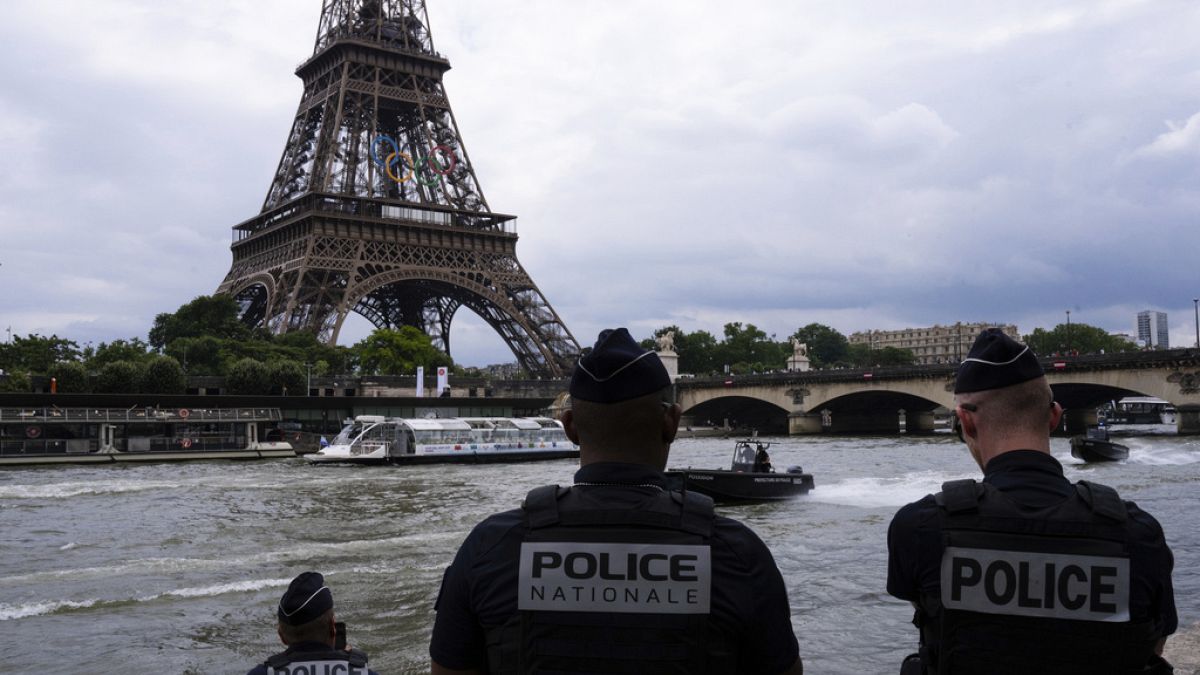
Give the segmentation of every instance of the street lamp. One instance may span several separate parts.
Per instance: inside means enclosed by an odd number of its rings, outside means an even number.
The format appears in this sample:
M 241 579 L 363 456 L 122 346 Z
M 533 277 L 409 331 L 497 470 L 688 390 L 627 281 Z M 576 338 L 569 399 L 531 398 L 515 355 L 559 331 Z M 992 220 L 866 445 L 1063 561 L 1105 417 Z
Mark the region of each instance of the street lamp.
M 1193 298 L 1194 308 L 1196 315 L 1196 347 L 1200 349 L 1200 298 Z
M 1067 343 L 1066 350 L 1069 355 L 1071 348 L 1071 335 L 1070 310 L 1066 310 Z
M 306 391 L 306 396 L 311 396 L 311 375 L 312 363 L 306 363 L 307 372 Z

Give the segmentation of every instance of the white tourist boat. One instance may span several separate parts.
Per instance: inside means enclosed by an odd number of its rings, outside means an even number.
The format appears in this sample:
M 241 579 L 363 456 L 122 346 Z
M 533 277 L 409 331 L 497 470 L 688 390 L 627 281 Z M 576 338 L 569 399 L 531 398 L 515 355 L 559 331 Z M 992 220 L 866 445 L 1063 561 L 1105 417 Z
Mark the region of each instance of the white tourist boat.
M 359 463 L 366 464 L 456 462 L 496 462 L 579 457 L 578 447 L 568 439 L 560 423 L 550 418 L 396 418 L 373 415 L 361 415 L 348 421 L 337 437 L 327 446 L 306 457 L 313 463 Z

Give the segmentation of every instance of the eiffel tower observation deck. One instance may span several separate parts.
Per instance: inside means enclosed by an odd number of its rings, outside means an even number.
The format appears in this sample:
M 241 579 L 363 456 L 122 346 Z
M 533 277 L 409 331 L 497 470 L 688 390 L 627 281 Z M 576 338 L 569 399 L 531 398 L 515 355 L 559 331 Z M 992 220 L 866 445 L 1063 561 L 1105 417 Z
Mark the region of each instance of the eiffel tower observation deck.
M 434 49 L 424 0 L 324 0 L 313 55 L 296 69 L 305 86 L 291 130 L 260 215 L 234 226 L 233 265 L 217 292 L 231 295 L 240 303 L 244 322 L 276 332 L 309 331 L 334 344 L 350 311 L 359 313 L 380 329 L 412 325 L 426 332 L 437 347 L 450 354 L 450 325 L 457 311 L 465 305 L 498 332 L 523 368 L 535 376 L 558 377 L 569 373 L 580 346 L 517 259 L 515 217 L 490 210 L 463 142 L 441 80 L 450 62 Z

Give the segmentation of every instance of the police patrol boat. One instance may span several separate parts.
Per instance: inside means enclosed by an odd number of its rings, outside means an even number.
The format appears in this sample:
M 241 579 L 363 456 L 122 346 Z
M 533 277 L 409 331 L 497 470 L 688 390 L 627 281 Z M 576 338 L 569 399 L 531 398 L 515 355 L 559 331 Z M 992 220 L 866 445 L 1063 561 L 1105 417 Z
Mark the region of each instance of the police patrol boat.
M 495 417 L 465 418 L 394 418 L 375 415 L 360 415 L 347 422 L 337 437 L 327 446 L 306 457 L 311 463 L 357 463 L 361 464 L 519 461 L 579 457 L 579 448 L 568 439 L 560 423 L 550 418 L 499 418 Z
M 273 408 L 190 409 L 127 408 L 0 408 L 0 466 L 36 464 L 144 462 L 213 459 L 258 459 L 296 456 L 293 447 L 287 442 L 266 440 L 267 433 L 281 421 L 280 410 Z
M 1075 436 L 1070 438 L 1071 453 L 1075 458 L 1090 462 L 1119 461 L 1127 459 L 1129 455 L 1129 447 L 1109 440 L 1109 431 L 1102 425 L 1088 427 L 1084 435 Z
M 790 499 L 806 493 L 814 488 L 814 478 L 799 466 L 790 466 L 785 473 L 775 473 L 765 453 L 772 443 L 751 439 L 736 441 L 730 469 L 670 469 L 665 472 L 672 489 L 693 491 L 708 495 L 717 503 L 737 503 L 771 501 Z

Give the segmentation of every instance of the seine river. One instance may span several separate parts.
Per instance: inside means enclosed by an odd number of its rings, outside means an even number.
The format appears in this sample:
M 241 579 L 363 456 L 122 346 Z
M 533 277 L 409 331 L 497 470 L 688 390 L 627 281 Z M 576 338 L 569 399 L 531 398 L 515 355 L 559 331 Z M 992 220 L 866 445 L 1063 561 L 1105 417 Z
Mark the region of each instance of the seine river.
M 298 459 L 281 461 L 0 469 L 0 630 L 5 634 L 4 672 L 243 673 L 279 648 L 273 627 L 275 603 L 293 575 L 308 569 L 321 570 L 334 590 L 339 616 L 348 623 L 351 643 L 370 652 L 372 665 L 383 673 L 428 672 L 427 647 L 441 574 L 472 525 L 491 512 L 514 507 L 536 485 L 571 482 L 575 461 L 476 466 L 366 467 L 311 466 Z M 963 446 L 943 433 L 929 437 L 851 437 L 779 438 L 771 453 L 776 467 L 800 464 L 815 475 L 817 488 L 806 497 L 788 503 L 731 507 L 722 511 L 751 525 L 770 546 L 785 579 L 807 673 L 892 673 L 916 644 L 909 605 L 886 596 L 886 528 L 895 509 L 936 489 L 945 480 L 978 475 Z M 1200 613 L 1200 439 L 1153 434 L 1166 428 L 1148 427 L 1124 437 L 1132 456 L 1122 464 L 1083 465 L 1070 457 L 1065 439 L 1054 439 L 1053 449 L 1071 477 L 1107 483 L 1160 518 L 1176 556 L 1175 585 L 1181 628 L 1193 635 Z M 671 466 L 717 467 L 729 460 L 731 441 L 690 438 L 674 445 Z

